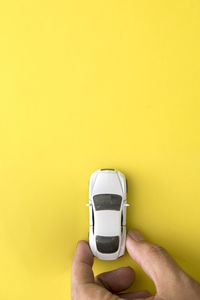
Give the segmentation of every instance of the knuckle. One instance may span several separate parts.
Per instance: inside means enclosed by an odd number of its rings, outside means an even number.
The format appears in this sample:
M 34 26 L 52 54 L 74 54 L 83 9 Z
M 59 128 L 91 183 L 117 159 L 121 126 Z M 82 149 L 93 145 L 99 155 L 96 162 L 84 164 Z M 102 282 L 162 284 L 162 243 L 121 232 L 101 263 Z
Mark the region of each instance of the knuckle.
M 88 290 L 86 286 L 81 284 L 79 286 L 78 284 L 74 286 L 71 290 L 71 300 L 78 300 L 82 297 L 83 298 L 85 298 L 85 295 L 87 295 L 87 290 Z
M 166 252 L 165 248 L 164 248 L 161 246 L 156 244 L 150 243 L 152 244 L 146 244 L 145 251 L 147 255 L 162 255 L 166 254 Z

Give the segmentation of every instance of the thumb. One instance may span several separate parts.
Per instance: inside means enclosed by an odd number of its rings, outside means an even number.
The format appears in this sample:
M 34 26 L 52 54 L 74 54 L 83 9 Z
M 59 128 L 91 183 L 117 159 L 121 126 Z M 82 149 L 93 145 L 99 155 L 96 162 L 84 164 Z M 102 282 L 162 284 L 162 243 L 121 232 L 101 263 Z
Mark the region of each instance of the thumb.
M 92 253 L 87 242 L 82 240 L 78 242 L 75 254 L 73 259 L 71 271 L 71 282 L 72 286 L 77 286 L 81 284 L 92 283 L 94 283 L 94 275 L 92 270 L 93 262 L 94 262 Z
M 182 279 L 183 271 L 169 254 L 166 250 L 158 245 L 148 242 L 140 232 L 136 230 L 130 230 L 127 235 L 126 246 L 129 254 L 137 264 L 141 266 L 145 273 L 152 279 L 156 286 L 157 292 L 163 288 L 170 288 L 172 283 L 180 282 L 180 276 Z

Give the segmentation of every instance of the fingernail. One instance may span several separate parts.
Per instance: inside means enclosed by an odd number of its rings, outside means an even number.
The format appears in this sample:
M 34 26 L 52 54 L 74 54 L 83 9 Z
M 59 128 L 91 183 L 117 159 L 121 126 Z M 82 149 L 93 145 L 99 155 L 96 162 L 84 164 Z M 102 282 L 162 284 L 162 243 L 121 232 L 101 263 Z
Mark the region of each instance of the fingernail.
M 128 235 L 133 239 L 136 241 L 140 241 L 145 240 L 144 236 L 137 230 L 136 229 L 132 229 L 128 231 Z

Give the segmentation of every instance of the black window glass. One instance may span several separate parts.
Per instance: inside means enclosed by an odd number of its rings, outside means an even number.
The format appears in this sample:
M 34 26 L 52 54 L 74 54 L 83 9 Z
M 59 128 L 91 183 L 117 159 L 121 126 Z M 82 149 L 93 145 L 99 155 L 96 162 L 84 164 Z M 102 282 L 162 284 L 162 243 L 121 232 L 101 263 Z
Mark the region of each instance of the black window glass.
M 119 247 L 119 236 L 108 237 L 96 235 L 96 240 L 97 250 L 102 253 L 113 253 L 117 251 Z
M 122 198 L 120 195 L 112 194 L 100 194 L 93 196 L 93 197 L 95 208 L 97 211 L 102 210 L 114 210 L 119 211 L 121 206 Z

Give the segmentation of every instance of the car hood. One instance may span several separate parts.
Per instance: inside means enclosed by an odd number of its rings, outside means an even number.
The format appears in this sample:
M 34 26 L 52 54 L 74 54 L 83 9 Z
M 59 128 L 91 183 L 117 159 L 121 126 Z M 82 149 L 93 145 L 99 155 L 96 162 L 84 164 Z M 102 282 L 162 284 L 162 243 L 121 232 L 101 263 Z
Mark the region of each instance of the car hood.
M 105 173 L 103 172 L 98 174 L 96 178 L 93 191 L 93 195 L 98 194 L 102 194 L 102 193 L 106 194 L 106 193 L 122 195 L 123 193 L 121 183 L 119 178 L 116 172 L 111 172 Z
M 121 229 L 121 212 L 119 211 L 103 210 L 101 211 L 95 211 L 94 226 L 94 231 L 95 235 L 106 236 L 115 236 L 120 235 Z

